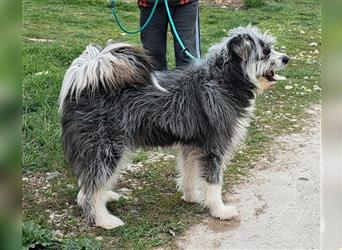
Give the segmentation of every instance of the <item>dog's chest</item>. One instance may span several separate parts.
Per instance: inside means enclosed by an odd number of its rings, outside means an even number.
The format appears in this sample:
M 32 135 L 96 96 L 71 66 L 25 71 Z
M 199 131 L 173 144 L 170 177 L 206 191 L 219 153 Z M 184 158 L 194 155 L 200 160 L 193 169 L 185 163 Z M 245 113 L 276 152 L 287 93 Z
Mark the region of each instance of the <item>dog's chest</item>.
M 245 112 L 241 117 L 237 118 L 235 124 L 233 125 L 232 132 L 233 130 L 232 136 L 230 141 L 231 143 L 229 147 L 229 151 L 234 151 L 238 149 L 244 141 L 245 138 L 251 121 L 253 119 L 255 107 L 255 101 L 256 100 L 252 99 L 250 101 L 250 105 L 244 110 Z

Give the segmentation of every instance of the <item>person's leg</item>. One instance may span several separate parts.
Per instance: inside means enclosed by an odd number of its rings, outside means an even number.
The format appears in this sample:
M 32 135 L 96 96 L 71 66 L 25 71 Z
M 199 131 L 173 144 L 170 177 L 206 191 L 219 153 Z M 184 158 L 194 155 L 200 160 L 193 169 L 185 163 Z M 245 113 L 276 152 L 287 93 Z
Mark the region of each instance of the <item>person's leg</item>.
M 166 51 L 168 21 L 164 6 L 158 6 L 152 19 L 148 26 L 141 32 L 141 41 L 143 45 L 144 49 L 146 49 L 154 61 L 154 66 L 155 64 L 154 70 L 158 71 L 163 70 L 167 70 Z M 151 12 L 152 8 L 140 8 L 140 24 L 141 26 L 145 23 L 149 16 Z
M 192 55 L 198 58 L 200 57 L 200 32 L 199 15 L 199 11 L 198 2 L 194 2 L 184 5 L 179 5 L 172 8 L 172 14 L 175 25 L 179 35 L 184 44 L 189 50 Z M 179 44 L 173 33 L 174 41 L 175 52 L 176 62 L 176 67 L 182 67 L 188 64 L 192 59 L 182 53 L 182 49 Z

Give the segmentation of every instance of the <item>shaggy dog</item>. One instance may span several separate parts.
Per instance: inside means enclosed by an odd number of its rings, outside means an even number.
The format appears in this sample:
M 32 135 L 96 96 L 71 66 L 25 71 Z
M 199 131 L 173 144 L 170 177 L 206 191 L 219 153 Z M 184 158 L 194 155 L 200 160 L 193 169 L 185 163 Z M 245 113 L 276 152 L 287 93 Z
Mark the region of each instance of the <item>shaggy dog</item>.
M 153 146 L 170 146 L 176 144 L 180 145 L 178 186 L 183 193 L 183 200 L 190 202 L 199 202 L 209 208 L 210 215 L 225 221 L 239 215 L 235 207 L 224 204 L 221 197 L 223 174 L 227 161 L 242 142 L 254 112 L 256 93 L 273 85 L 276 81 L 282 79 L 275 72 L 285 67 L 289 60 L 287 56 L 273 50 L 275 39 L 270 35 L 261 33 L 255 26 L 234 28 L 222 42 L 211 47 L 205 59 L 191 64 L 183 69 L 170 72 L 153 72 L 150 59 L 144 52 L 128 44 L 109 44 L 103 49 L 97 46 L 89 45 L 80 57 L 74 60 L 65 75 L 60 95 L 60 110 L 62 117 L 62 139 L 65 154 L 78 178 L 80 189 L 77 200 L 82 209 L 87 220 L 97 226 L 109 229 L 122 225 L 123 221 L 107 212 L 106 203 L 119 198 L 119 194 L 112 191 L 120 170 L 128 154 L 138 148 L 149 148 Z

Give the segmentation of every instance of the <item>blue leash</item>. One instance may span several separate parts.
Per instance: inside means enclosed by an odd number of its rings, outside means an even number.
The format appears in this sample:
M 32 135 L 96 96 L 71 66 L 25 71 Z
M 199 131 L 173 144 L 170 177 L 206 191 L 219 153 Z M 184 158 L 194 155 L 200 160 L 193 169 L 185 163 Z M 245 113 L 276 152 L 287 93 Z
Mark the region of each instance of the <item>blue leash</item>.
M 151 20 L 156 10 L 156 8 L 158 4 L 159 0 L 156 0 L 154 4 L 151 12 L 148 18 L 144 24 L 139 28 L 133 31 L 130 31 L 125 28 L 120 19 L 119 19 L 115 9 L 115 0 L 112 0 L 112 4 L 113 8 L 112 9 L 112 13 L 117 23 L 121 30 L 128 34 L 134 34 L 138 33 L 142 31 L 147 27 Z
M 129 34 L 135 34 L 140 32 L 144 30 L 148 25 L 150 23 L 153 16 L 156 10 L 159 0 L 156 0 L 152 8 L 152 10 L 148 18 L 144 24 L 139 28 L 135 30 L 131 31 L 125 28 L 121 21 L 118 17 L 117 13 L 115 9 L 115 0 L 112 0 L 112 4 L 113 8 L 112 9 L 112 13 L 116 22 L 121 30 L 126 33 Z M 172 17 L 168 2 L 168 0 L 164 0 L 167 13 L 170 24 L 177 40 L 182 49 L 182 53 L 186 54 L 187 56 L 193 60 L 200 60 L 200 59 L 192 55 L 189 50 L 184 44 L 181 39 L 178 33 Z
M 168 16 L 170 24 L 173 30 L 177 40 L 180 45 L 182 49 L 182 53 L 184 53 L 190 58 L 194 60 L 198 60 L 200 59 L 196 57 L 191 54 L 189 50 L 184 44 L 181 39 L 178 33 L 172 17 L 171 14 L 168 3 L 168 0 L 164 0 L 165 4 L 165 6 Z

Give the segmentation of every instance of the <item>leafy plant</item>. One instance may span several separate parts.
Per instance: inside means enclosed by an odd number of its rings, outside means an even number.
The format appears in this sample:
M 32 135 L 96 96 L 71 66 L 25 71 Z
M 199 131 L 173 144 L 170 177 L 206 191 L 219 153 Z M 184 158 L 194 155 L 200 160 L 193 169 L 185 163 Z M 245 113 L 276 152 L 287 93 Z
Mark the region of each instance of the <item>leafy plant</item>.
M 22 245 L 23 245 L 22 249 L 25 250 L 31 249 L 46 248 L 53 245 L 55 241 L 53 236 L 52 231 L 43 228 L 39 225 L 32 221 L 26 223 L 24 223 L 22 227 Z
M 68 239 L 63 243 L 62 250 L 97 250 L 101 249 L 101 245 L 100 242 L 92 238 L 71 238 L 69 239 Z

